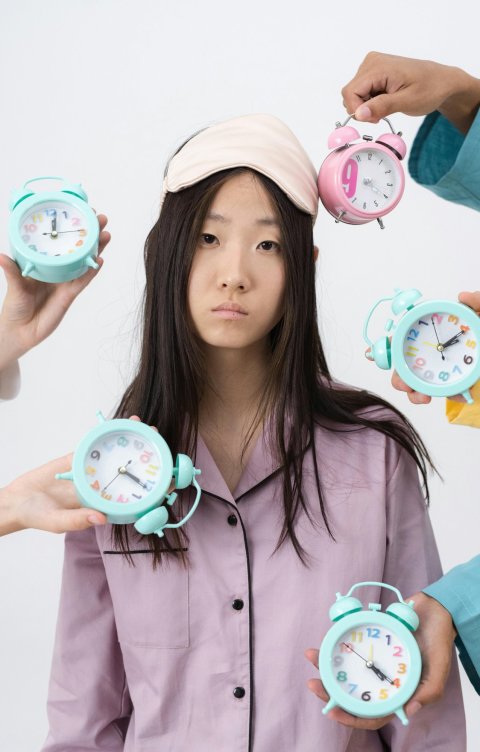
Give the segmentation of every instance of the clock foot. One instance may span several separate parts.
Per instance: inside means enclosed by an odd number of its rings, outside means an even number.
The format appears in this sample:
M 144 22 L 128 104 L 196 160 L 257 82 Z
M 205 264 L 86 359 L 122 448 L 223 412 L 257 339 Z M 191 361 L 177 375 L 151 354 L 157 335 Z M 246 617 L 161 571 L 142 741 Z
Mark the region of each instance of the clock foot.
M 334 699 L 330 698 L 329 702 L 328 702 L 324 708 L 323 707 L 322 713 L 326 715 L 331 710 L 335 707 L 337 707 L 337 703 Z
M 401 723 L 405 726 L 409 724 L 409 721 L 407 717 L 403 708 L 399 708 L 399 709 L 395 711 L 396 715 L 400 719 Z
M 381 218 L 377 218 L 377 221 L 381 229 L 385 229 L 385 227 Z

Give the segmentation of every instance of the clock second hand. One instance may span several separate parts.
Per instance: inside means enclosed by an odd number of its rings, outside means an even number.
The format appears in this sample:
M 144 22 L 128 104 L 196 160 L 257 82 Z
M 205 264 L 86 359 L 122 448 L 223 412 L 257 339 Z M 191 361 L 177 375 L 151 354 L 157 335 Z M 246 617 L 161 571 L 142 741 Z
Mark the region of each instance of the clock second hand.
M 126 472 L 126 468 L 132 461 L 133 460 L 129 460 L 125 466 L 121 466 L 118 470 L 117 474 L 115 476 L 102 490 L 103 493 L 119 475 L 122 474 Z
M 56 235 L 74 232 L 78 232 L 85 231 L 84 228 L 77 228 L 77 229 L 65 231 L 55 231 L 56 233 Z M 51 235 L 52 237 L 53 233 L 51 232 L 43 232 L 42 235 Z
M 393 686 L 394 682 L 382 672 L 379 668 L 374 665 L 373 661 L 366 660 L 363 656 L 356 651 L 347 643 L 343 642 L 342 644 L 351 652 L 353 652 L 362 659 L 365 663 L 367 668 L 372 669 L 379 679 L 388 681 Z

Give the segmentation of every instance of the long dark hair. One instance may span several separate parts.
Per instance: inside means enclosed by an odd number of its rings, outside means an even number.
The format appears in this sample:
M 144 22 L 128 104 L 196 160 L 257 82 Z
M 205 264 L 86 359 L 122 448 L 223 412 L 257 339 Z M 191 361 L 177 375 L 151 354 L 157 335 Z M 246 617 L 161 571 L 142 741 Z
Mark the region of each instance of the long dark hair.
M 270 333 L 271 361 L 260 406 L 246 439 L 247 445 L 260 422 L 265 421 L 271 449 L 280 461 L 283 469 L 283 500 L 284 522 L 277 548 L 289 538 L 302 562 L 306 563 L 307 557 L 296 536 L 294 522 L 300 509 L 309 514 L 303 490 L 303 457 L 311 447 L 320 509 L 328 534 L 335 538 L 326 514 L 315 444 L 315 427 L 319 424 L 332 431 L 373 429 L 393 439 L 414 459 L 420 472 L 428 503 L 427 467 L 431 462 L 423 442 L 409 421 L 393 406 L 369 392 L 339 385 L 332 381 L 319 335 L 316 306 L 312 219 L 293 204 L 276 184 L 264 175 L 251 171 L 271 196 L 280 221 L 286 284 L 283 317 Z M 189 323 L 187 308 L 187 289 L 192 260 L 205 217 L 215 195 L 224 183 L 248 168 L 235 168 L 218 172 L 179 192 L 167 194 L 159 217 L 146 239 L 144 252 L 146 283 L 143 310 L 143 336 L 140 360 L 135 377 L 123 396 L 116 412 L 117 416 L 139 415 L 144 422 L 156 426 L 175 456 L 178 452 L 194 455 L 199 427 L 199 405 L 207 379 L 200 345 Z M 148 544 L 154 555 L 154 567 L 164 552 L 184 558 L 185 532 L 170 531 L 161 541 L 154 535 L 148 537 Z M 114 526 L 115 543 L 128 557 L 128 535 L 124 526 Z

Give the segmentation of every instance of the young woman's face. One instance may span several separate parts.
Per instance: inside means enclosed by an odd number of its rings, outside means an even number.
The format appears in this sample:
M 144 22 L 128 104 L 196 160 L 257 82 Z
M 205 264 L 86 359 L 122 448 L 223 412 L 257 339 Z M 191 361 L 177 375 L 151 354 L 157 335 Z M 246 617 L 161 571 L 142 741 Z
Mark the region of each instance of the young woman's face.
M 188 284 L 188 308 L 195 332 L 204 343 L 214 347 L 236 349 L 248 347 L 263 340 L 282 317 L 285 274 L 280 227 L 273 203 L 268 193 L 251 172 L 233 176 L 220 188 L 211 205 L 203 225 L 194 256 Z

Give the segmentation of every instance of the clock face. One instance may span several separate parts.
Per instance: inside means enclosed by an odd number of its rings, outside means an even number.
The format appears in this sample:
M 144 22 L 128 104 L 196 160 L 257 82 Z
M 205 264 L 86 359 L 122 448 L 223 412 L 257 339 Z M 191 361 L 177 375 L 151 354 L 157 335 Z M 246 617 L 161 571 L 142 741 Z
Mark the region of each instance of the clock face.
M 44 256 L 62 256 L 71 254 L 80 249 L 87 242 L 87 218 L 74 206 L 66 202 L 58 201 L 46 201 L 36 204 L 23 215 L 20 221 L 19 231 L 23 242 L 32 250 Z
M 411 658 L 408 650 L 397 635 L 390 629 L 374 623 L 360 626 L 344 633 L 336 643 L 331 659 L 333 675 L 338 686 L 346 695 L 366 703 L 371 702 L 379 703 L 394 698 L 407 679 L 411 665 Z
M 440 385 L 447 385 L 463 379 L 469 375 L 477 363 L 477 351 L 478 345 L 476 336 L 465 322 L 458 315 L 442 312 L 424 315 L 415 321 L 405 335 L 403 346 L 403 354 L 408 367 L 416 377 L 431 384 Z
M 86 480 L 90 487 L 104 499 L 121 504 L 135 503 L 142 499 L 160 483 L 162 466 L 160 455 L 156 447 L 142 436 L 133 432 L 112 431 L 111 433 L 104 434 L 92 443 L 85 458 L 84 472 Z
M 398 165 L 393 157 L 373 147 L 359 149 L 345 163 L 342 170 L 341 181 L 346 198 L 350 204 L 359 210 L 368 213 L 376 214 L 382 211 L 396 199 L 401 183 L 398 173 Z

